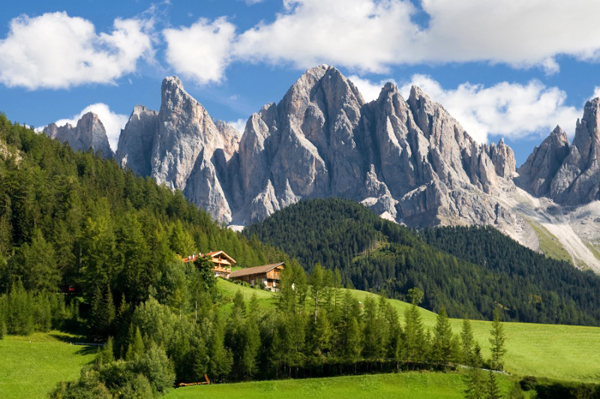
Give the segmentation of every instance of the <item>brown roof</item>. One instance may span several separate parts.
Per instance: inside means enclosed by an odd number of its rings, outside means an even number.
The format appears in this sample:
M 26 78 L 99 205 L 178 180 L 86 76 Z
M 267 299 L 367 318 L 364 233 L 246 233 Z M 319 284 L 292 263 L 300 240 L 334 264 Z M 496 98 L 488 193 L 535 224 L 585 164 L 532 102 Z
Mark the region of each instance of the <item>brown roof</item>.
M 242 269 L 235 271 L 230 274 L 230 278 L 240 277 L 243 276 L 255 274 L 261 274 L 266 273 L 279 266 L 284 265 L 284 261 L 279 263 L 266 265 L 248 268 Z
M 216 252 L 211 252 L 204 254 L 212 257 L 219 256 L 217 255 L 221 254 L 226 258 L 232 263 L 236 263 L 237 262 L 223 251 L 214 251 Z

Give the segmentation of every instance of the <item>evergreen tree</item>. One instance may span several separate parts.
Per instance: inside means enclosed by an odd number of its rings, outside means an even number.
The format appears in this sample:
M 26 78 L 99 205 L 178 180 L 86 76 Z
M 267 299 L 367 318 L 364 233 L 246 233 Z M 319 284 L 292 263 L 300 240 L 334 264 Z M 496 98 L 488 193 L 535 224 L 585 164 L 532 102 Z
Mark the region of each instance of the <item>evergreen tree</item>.
M 484 374 L 481 368 L 483 361 L 479 345 L 476 343 L 473 351 L 472 364 L 466 374 L 466 382 L 467 388 L 465 392 L 465 397 L 468 399 L 482 399 L 486 397 L 487 388 Z
M 134 360 L 142 356 L 145 352 L 145 347 L 144 343 L 139 327 L 136 327 L 126 353 L 126 360 L 131 361 L 129 360 Z
M 316 324 L 318 316 L 319 305 L 319 301 L 323 299 L 319 296 L 323 294 L 324 285 L 325 287 L 324 271 L 320 263 L 317 263 L 313 270 L 309 280 L 310 290 L 314 305 L 314 320 Z
M 231 352 L 226 348 L 224 343 L 225 339 L 225 329 L 224 324 L 221 320 L 218 313 L 215 313 L 213 323 L 213 329 L 209 343 L 209 355 L 210 359 L 209 364 L 209 370 L 211 375 L 216 380 L 221 381 L 227 378 L 232 368 L 233 360 Z
M 445 365 L 449 364 L 452 359 L 452 346 L 453 336 L 452 331 L 445 308 L 442 306 L 438 313 L 436 325 L 434 329 L 434 334 L 432 348 L 433 358 L 433 362 Z
M 489 399 L 499 399 L 502 397 L 498 384 L 495 373 L 491 370 L 489 372 L 488 380 L 487 393 L 486 398 Z
M 418 306 L 423 297 L 423 292 L 417 288 L 412 288 L 409 292 L 412 304 L 405 312 L 405 335 L 403 352 L 405 361 L 410 362 L 420 362 L 424 361 L 428 349 L 421 315 Z
M 503 362 L 504 356 L 506 352 L 505 344 L 506 338 L 504 331 L 504 327 L 500 320 L 500 312 L 497 307 L 494 311 L 494 319 L 492 325 L 490 342 L 492 355 L 491 360 L 491 365 L 493 369 L 498 370 L 503 370 Z
M 465 318 L 463 320 L 461 334 L 461 357 L 464 364 L 468 366 L 472 366 L 473 362 L 473 350 L 474 340 L 472 328 L 469 319 Z
M 261 344 L 260 332 L 258 328 L 257 321 L 253 316 L 247 319 L 245 324 L 243 341 L 244 341 L 242 357 L 241 356 L 242 370 L 245 378 L 250 379 L 258 372 L 259 368 L 258 358 Z
M 204 379 L 204 375 L 208 373 L 208 366 L 209 360 L 206 342 L 200 333 L 196 337 L 196 342 L 192 350 L 192 362 L 191 360 L 192 377 L 193 381 L 201 381 Z
M 115 361 L 114 353 L 113 338 L 109 337 L 106 343 L 98 355 L 96 361 L 99 366 L 105 365 L 111 363 Z

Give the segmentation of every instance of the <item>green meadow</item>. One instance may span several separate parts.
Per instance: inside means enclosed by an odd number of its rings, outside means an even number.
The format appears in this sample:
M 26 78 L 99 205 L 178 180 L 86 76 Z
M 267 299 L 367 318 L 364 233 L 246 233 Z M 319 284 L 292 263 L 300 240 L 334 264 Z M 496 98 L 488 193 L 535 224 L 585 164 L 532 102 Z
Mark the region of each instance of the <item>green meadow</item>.
M 0 342 L 0 398 L 6 399 L 35 398 L 46 398 L 49 391 L 53 389 L 59 381 L 74 380 L 79 376 L 82 366 L 94 360 L 96 348 L 69 344 L 77 341 L 77 337 L 58 332 L 49 333 L 36 333 L 28 337 L 14 336 L 8 336 Z
M 406 372 L 406 373 L 354 376 L 297 380 L 286 380 L 268 381 L 188 387 L 175 389 L 166 396 L 167 399 L 206 398 L 222 399 L 278 399 L 307 398 L 376 399 L 409 398 L 414 399 L 445 398 L 463 398 L 465 387 L 463 375 L 459 373 Z M 511 382 L 508 377 L 498 375 L 498 379 L 501 389 L 504 393 L 508 392 L 511 386 Z
M 504 323 L 507 340 L 506 344 L 508 352 L 505 357 L 505 368 L 509 373 L 522 376 L 548 377 L 552 379 L 585 382 L 600 382 L 600 328 L 594 327 L 537 324 L 529 323 Z M 232 295 L 240 288 L 246 300 L 250 299 L 253 293 L 257 294 L 259 305 L 268 308 L 276 304 L 275 294 L 268 292 L 241 286 L 219 279 L 219 287 L 225 296 Z M 482 347 L 484 357 L 490 357 L 489 342 L 491 323 L 487 321 L 471 320 L 475 338 Z M 437 314 L 421 308 L 424 325 L 432 328 L 436 322 Z M 410 304 L 397 300 L 390 300 L 403 320 L 405 310 L 409 308 Z M 462 326 L 462 319 L 451 319 L 454 332 L 459 333 Z M 352 290 L 351 292 L 363 302 L 365 297 L 375 295 L 362 291 Z
M 462 397 L 464 390 L 464 380 L 460 373 L 430 373 L 412 372 L 408 373 L 296 380 L 268 381 L 180 388 L 172 391 L 167 398 L 209 397 L 214 398 L 287 398 L 306 397 L 398 398 L 447 398 Z M 504 323 L 508 350 L 505 359 L 505 370 L 516 376 L 533 376 L 561 380 L 584 382 L 600 382 L 600 328 L 591 327 L 516 323 Z M 9 336 L 0 341 L 0 398 L 43 398 L 59 381 L 74 380 L 78 377 L 81 367 L 94 359 L 96 348 L 69 344 L 76 341 L 78 337 L 58 332 L 37 333 L 27 337 Z M 230 309 L 233 295 L 240 289 L 247 301 L 256 293 L 259 306 L 267 311 L 277 305 L 276 294 L 219 280 L 218 287 L 222 295 L 223 311 Z M 484 356 L 489 357 L 489 339 L 490 322 L 473 320 L 472 325 L 475 337 L 482 347 Z M 436 321 L 436 314 L 421 308 L 424 325 L 432 328 Z M 390 300 L 401 316 L 410 305 L 399 300 Z M 504 390 L 508 390 L 511 383 L 507 377 L 499 376 Z M 453 319 L 451 322 L 456 333 L 460 331 L 462 320 Z M 370 293 L 352 290 L 362 302 Z

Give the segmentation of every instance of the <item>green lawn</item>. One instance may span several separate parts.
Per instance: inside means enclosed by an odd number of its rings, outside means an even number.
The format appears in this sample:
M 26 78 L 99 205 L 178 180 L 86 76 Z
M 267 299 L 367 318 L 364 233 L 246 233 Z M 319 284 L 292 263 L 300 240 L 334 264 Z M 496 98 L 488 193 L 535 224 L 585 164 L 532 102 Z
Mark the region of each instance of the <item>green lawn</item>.
M 408 398 L 414 399 L 443 398 L 463 398 L 465 387 L 463 375 L 455 373 L 406 372 L 408 373 L 372 375 L 296 380 L 284 380 L 212 385 L 180 388 L 171 391 L 165 398 L 170 399 L 189 398 L 266 399 L 319 398 L 367 399 Z M 498 378 L 503 392 L 508 392 L 511 385 L 510 379 L 499 374 Z
M 68 344 L 71 341 L 76 341 L 75 337 L 59 332 L 37 333 L 27 337 L 15 336 L 7 336 L 4 340 L 0 340 L 0 398 L 6 399 L 15 398 L 46 398 L 49 391 L 53 389 L 59 381 L 77 379 L 83 365 L 92 361 L 95 356 L 96 348 Z

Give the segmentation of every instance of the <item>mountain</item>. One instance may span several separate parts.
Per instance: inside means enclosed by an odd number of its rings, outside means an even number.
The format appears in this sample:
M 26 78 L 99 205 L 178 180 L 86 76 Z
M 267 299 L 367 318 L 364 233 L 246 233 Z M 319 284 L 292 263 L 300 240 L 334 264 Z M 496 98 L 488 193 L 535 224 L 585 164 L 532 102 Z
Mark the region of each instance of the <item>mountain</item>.
M 160 111 L 154 111 L 137 105 L 120 137 L 115 158 L 119 164 L 170 188 L 181 190 L 187 198 L 206 210 L 219 222 L 243 226 L 262 219 L 302 199 L 330 197 L 339 197 L 363 203 L 384 218 L 418 228 L 442 225 L 491 225 L 532 249 L 567 258 L 576 266 L 600 271 L 600 227 L 595 220 L 600 218 L 600 203 L 592 201 L 598 196 L 598 138 L 597 101 L 588 104 L 572 145 L 559 127 L 535 151 L 517 172 L 512 149 L 501 140 L 496 144 L 478 144 L 440 104 L 433 102 L 419 87 L 413 87 L 405 100 L 392 83 L 385 84 L 377 100 L 366 102 L 355 85 L 335 68 L 322 65 L 309 70 L 294 83 L 279 103 L 268 104 L 249 118 L 242 135 L 224 122 L 213 120 L 202 106 L 186 92 L 178 77 L 167 77 L 162 84 Z
M 555 130 L 541 145 L 547 144 L 545 150 L 548 154 L 547 173 L 544 180 L 547 186 L 540 195 L 548 196 L 558 203 L 568 205 L 577 205 L 586 204 L 600 199 L 600 123 L 599 116 L 600 99 L 597 98 L 586 103 L 582 119 L 577 121 L 575 137 L 571 146 L 568 142 L 566 136 Z M 535 150 L 526 163 L 519 171 L 526 179 L 535 180 L 534 175 L 536 171 L 533 165 L 537 156 L 536 152 L 542 151 L 541 147 Z
M 159 112 L 153 111 L 141 106 L 136 106 L 120 136 L 116 156 L 119 164 L 143 176 L 151 176 L 160 184 L 164 184 L 169 188 L 182 190 L 187 198 L 211 214 L 216 220 L 228 222 L 231 220 L 231 210 L 218 175 L 225 172 L 225 164 L 237 149 L 240 135 L 232 128 L 221 122 L 215 122 L 204 108 L 184 90 L 181 81 L 176 77 L 169 77 L 163 81 L 161 93 L 161 107 Z
M 404 100 L 394 85 L 386 84 L 377 100 L 367 104 L 353 83 L 334 68 L 323 65 L 309 70 L 292 86 L 278 104 L 268 104 L 249 118 L 242 138 L 223 122 L 215 123 L 201 105 L 185 92 L 179 79 L 170 76 L 163 81 L 161 109 L 158 113 L 137 105 L 121 136 L 116 157 L 119 163 L 143 175 L 149 175 L 173 189 L 180 189 L 191 200 L 211 213 L 216 220 L 244 225 L 262 219 L 302 198 L 327 197 L 333 196 L 361 201 L 386 217 L 418 227 L 448 223 L 514 225 L 519 223 L 512 214 L 494 199 L 495 192 L 509 181 L 516 170 L 512 150 L 502 142 L 490 146 L 477 144 L 445 109 L 432 101 L 417 87 L 412 88 L 409 100 Z
M 110 147 L 106 131 L 104 126 L 96 114 L 89 112 L 81 117 L 76 126 L 69 124 L 59 127 L 54 123 L 47 126 L 43 132 L 50 137 L 58 140 L 64 143 L 68 143 L 74 150 L 85 151 L 91 149 L 96 152 L 100 152 L 104 158 L 113 158 L 113 153 Z
M 576 324 L 598 324 L 600 297 L 596 294 L 600 288 L 600 276 L 578 270 L 568 263 L 551 259 L 524 247 L 492 228 L 442 227 L 422 229 L 417 236 L 413 230 L 382 219 L 365 207 L 352 201 L 329 198 L 304 200 L 275 213 L 263 221 L 248 226 L 243 232 L 248 238 L 253 236 L 297 258 L 308 270 L 318 262 L 328 269 L 339 269 L 343 280 L 360 290 L 383 291 L 392 298 L 406 299 L 408 290 L 414 287 L 420 287 L 425 293 L 423 307 L 436 310 L 443 305 L 452 317 L 464 317 L 491 318 L 494 306 L 502 306 L 505 317 L 516 321 Z

